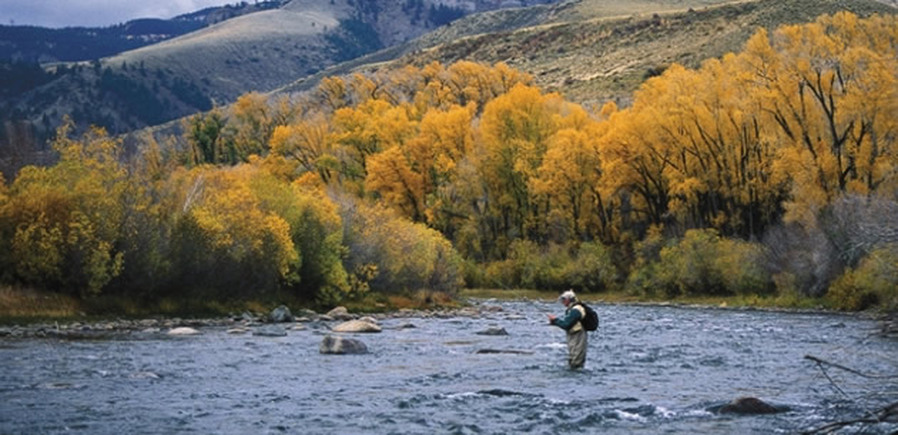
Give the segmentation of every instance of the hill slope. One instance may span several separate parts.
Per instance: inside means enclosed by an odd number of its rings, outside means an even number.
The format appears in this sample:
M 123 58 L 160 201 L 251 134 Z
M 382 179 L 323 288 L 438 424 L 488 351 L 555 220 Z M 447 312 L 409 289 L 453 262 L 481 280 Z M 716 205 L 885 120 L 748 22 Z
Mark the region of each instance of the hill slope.
M 535 24 L 520 28 L 480 34 L 456 29 L 474 29 L 486 27 L 503 27 L 495 22 L 497 17 L 520 18 L 505 12 L 467 17 L 447 28 L 442 28 L 419 39 L 395 60 L 367 65 L 355 65 L 348 71 L 367 71 L 410 64 L 419 66 L 434 61 L 446 64 L 462 59 L 490 63 L 502 62 L 533 75 L 536 84 L 548 90 L 562 93 L 567 99 L 589 105 L 612 100 L 624 105 L 629 103 L 632 93 L 646 78 L 658 74 L 673 62 L 696 68 L 703 60 L 740 50 L 747 39 L 760 28 L 774 29 L 780 25 L 809 22 L 819 16 L 847 10 L 861 16 L 896 13 L 898 9 L 883 3 L 870 0 L 806 0 L 692 1 L 638 0 L 623 2 L 600 0 L 581 0 L 540 8 Z M 286 90 L 298 90 L 300 85 Z

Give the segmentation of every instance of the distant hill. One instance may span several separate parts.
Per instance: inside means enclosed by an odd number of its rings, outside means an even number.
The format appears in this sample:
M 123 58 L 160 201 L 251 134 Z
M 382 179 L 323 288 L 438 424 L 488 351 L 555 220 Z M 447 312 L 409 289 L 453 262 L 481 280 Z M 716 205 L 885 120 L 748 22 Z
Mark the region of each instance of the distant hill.
M 241 14 L 227 9 L 210 9 L 179 17 L 173 21 L 212 23 L 194 31 L 131 50 L 88 61 L 45 63 L 41 71 L 35 71 L 33 64 L 17 62 L 0 65 L 0 165 L 0 171 L 8 172 L 27 163 L 28 159 L 10 158 L 4 148 L 42 149 L 45 141 L 66 115 L 71 116 L 80 129 L 92 124 L 101 126 L 115 134 L 162 123 L 209 109 L 215 104 L 228 104 L 241 94 L 252 91 L 267 92 L 340 62 L 411 39 L 468 14 L 505 7 L 539 4 L 552 0 L 521 0 L 507 1 L 485 0 L 293 0 L 270 3 L 278 5 Z M 23 137 L 32 143 L 22 146 Z
M 136 19 L 121 24 L 105 27 L 71 27 L 55 29 L 32 26 L 0 25 L 0 62 L 12 62 L 28 64 L 35 63 L 63 62 L 93 60 L 149 45 L 192 32 L 204 27 L 235 17 L 251 13 L 280 7 L 287 0 L 269 0 L 253 3 L 245 2 L 217 7 L 213 7 L 167 19 Z

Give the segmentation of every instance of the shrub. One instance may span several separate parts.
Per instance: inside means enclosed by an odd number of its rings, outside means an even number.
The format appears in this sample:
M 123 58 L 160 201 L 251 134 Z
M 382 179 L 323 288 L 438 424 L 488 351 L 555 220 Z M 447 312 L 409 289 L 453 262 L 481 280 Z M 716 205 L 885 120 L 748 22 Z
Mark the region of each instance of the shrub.
M 8 198 L 0 201 L 0 230 L 7 245 L 3 267 L 12 275 L 12 279 L 41 290 L 60 291 L 83 297 L 99 294 L 110 281 L 122 272 L 123 256 L 119 248 L 121 225 L 123 219 L 122 194 L 127 185 L 126 175 L 118 160 L 119 142 L 108 137 L 102 129 L 92 129 L 78 140 L 68 138 L 70 123 L 60 128 L 53 146 L 60 155 L 60 161 L 52 167 L 41 168 L 32 166 L 24 167 L 4 195 Z
M 564 271 L 565 286 L 586 291 L 600 291 L 610 289 L 617 280 L 617 272 L 614 266 L 610 250 L 599 242 L 589 242 L 581 244 L 573 261 L 570 261 Z
M 652 296 L 660 292 L 671 297 L 683 295 L 705 295 L 764 294 L 773 290 L 773 280 L 763 266 L 763 252 L 760 246 L 739 240 L 721 239 L 714 229 L 688 230 L 682 239 L 674 241 L 662 248 L 656 261 L 638 259 L 635 267 L 628 278 L 628 288 L 638 293 Z M 652 246 L 658 246 L 657 241 L 651 241 Z
M 892 244 L 875 250 L 861 260 L 856 268 L 848 269 L 838 278 L 834 282 L 826 296 L 836 308 L 844 310 L 861 310 L 877 306 L 889 309 L 895 309 L 898 305 L 898 245 Z
M 370 278 L 367 283 L 371 291 L 390 293 L 399 293 L 422 290 L 430 290 L 454 293 L 463 285 L 462 260 L 452 246 L 440 233 L 425 226 L 405 220 L 383 205 L 370 205 L 344 195 L 337 200 L 343 220 L 344 240 L 348 250 L 344 263 L 346 271 L 376 271 L 376 275 Z

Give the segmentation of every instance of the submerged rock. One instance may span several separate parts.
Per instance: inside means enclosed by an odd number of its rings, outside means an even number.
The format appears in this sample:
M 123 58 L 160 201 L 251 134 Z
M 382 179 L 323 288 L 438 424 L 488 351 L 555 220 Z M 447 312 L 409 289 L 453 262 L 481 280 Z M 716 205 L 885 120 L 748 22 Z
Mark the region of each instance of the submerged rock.
M 352 320 L 336 325 L 332 330 L 333 332 L 354 333 L 378 333 L 382 331 L 381 327 L 374 322 L 373 319 L 369 320 L 361 320 Z
M 505 329 L 501 327 L 491 327 L 484 330 L 476 333 L 477 335 L 500 336 L 505 336 L 509 335 Z
M 272 325 L 267 326 L 256 329 L 253 333 L 254 336 L 281 337 L 287 335 L 286 329 L 280 326 Z
M 323 339 L 319 349 L 321 354 L 364 354 L 368 352 L 367 347 L 363 342 L 355 339 L 332 335 L 327 335 Z
M 751 397 L 741 397 L 727 404 L 717 407 L 711 407 L 710 411 L 723 414 L 757 415 L 762 414 L 770 414 L 788 411 L 788 408 L 775 406 L 767 403 L 757 398 Z
M 535 352 L 525 350 L 509 349 L 492 349 L 488 348 L 486 349 L 480 349 L 476 351 L 476 354 L 509 354 L 530 355 Z

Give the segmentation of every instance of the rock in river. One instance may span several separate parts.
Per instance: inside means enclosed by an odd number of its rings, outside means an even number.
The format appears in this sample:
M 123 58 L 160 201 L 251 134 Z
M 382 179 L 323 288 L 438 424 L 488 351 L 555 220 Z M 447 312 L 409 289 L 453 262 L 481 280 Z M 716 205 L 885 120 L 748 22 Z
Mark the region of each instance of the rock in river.
M 284 305 L 281 305 L 274 309 L 269 315 L 269 321 L 275 323 L 279 323 L 294 322 L 294 317 L 289 308 Z
M 505 336 L 509 335 L 505 329 L 501 327 L 491 327 L 482 331 L 476 332 L 477 335 L 500 336 Z
M 341 320 L 348 320 L 354 317 L 348 312 L 347 308 L 342 306 L 338 306 L 327 313 L 326 316 L 334 319 Z
M 327 335 L 323 339 L 319 349 L 321 354 L 363 354 L 367 353 L 367 346 L 362 342 L 355 339 L 331 335 Z
M 770 414 L 788 411 L 789 408 L 774 406 L 754 397 L 740 397 L 731 402 L 710 410 L 714 412 L 725 414 L 755 415 L 762 414 Z
M 287 335 L 285 328 L 277 325 L 268 325 L 257 329 L 253 333 L 254 337 L 255 336 L 278 337 L 282 337 Z
M 381 327 L 376 324 L 375 322 L 367 320 L 352 320 L 336 325 L 332 330 L 333 332 L 354 333 L 378 333 L 382 331 Z
M 177 327 L 168 331 L 168 335 L 176 336 L 180 336 L 197 335 L 201 333 L 197 330 L 189 327 Z

